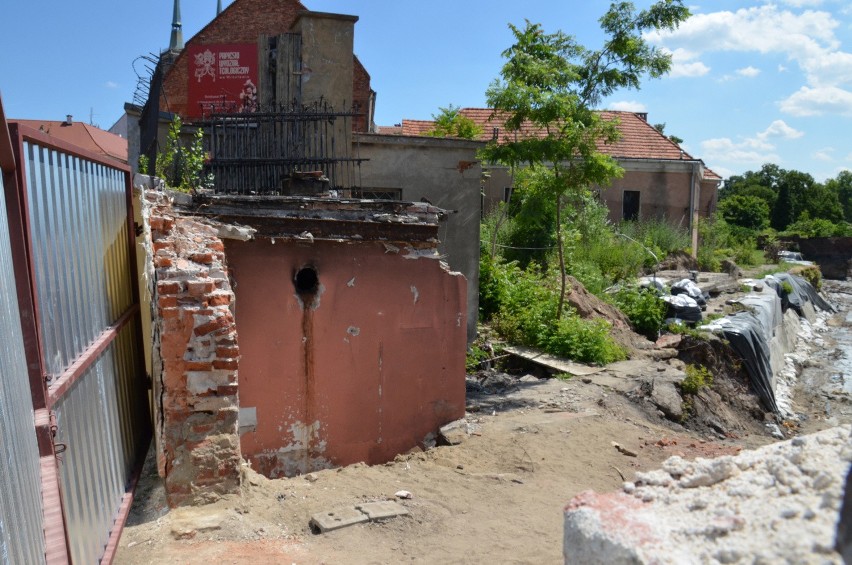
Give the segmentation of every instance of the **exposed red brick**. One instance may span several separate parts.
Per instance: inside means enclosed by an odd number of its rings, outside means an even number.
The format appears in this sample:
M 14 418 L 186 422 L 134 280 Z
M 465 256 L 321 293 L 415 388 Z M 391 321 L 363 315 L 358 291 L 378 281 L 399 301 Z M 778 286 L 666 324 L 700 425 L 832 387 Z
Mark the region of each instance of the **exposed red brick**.
M 198 263 L 208 265 L 213 263 L 214 258 L 212 253 L 208 252 L 202 252 L 200 253 L 196 253 L 192 254 L 190 258 L 194 261 Z
M 198 336 L 207 335 L 222 329 L 227 328 L 231 325 L 230 321 L 223 316 L 213 320 L 194 329 L 194 335 Z
M 161 295 L 158 299 L 158 306 L 161 308 L 172 308 L 177 307 L 178 303 L 178 298 L 174 295 Z
M 182 286 L 180 282 L 172 281 L 159 281 L 157 285 L 157 291 L 159 295 L 166 294 L 179 294 L 182 290 Z
M 217 240 L 210 242 L 207 247 L 212 251 L 219 252 L 224 252 L 224 245 L 221 240 Z
M 154 258 L 154 263 L 155 267 L 160 268 L 169 268 L 173 266 L 173 262 L 169 257 L 163 256 L 158 256 Z
M 235 346 L 220 346 L 216 348 L 216 353 L 217 357 L 224 358 L 234 358 L 239 356 L 240 352 L 239 347 Z
M 209 293 L 213 291 L 215 287 L 214 281 L 207 281 L 191 280 L 187 282 L 187 289 L 189 294 L 193 296 L 201 296 Z
M 236 396 L 238 393 L 238 385 L 222 385 L 217 388 L 217 394 L 220 396 Z
M 153 249 L 155 253 L 160 250 L 169 248 L 172 245 L 171 242 L 166 241 L 162 240 L 155 240 L 153 243 Z
M 213 365 L 214 369 L 237 370 L 238 368 L 238 362 L 233 359 L 217 359 L 213 361 Z
M 163 230 L 163 218 L 158 216 L 151 216 L 149 219 L 149 224 L 152 230 Z
M 213 369 L 213 363 L 208 361 L 186 361 L 185 366 L 186 370 L 193 371 L 208 371 Z
M 214 295 L 208 297 L 207 301 L 210 306 L 226 306 L 231 303 L 231 299 L 230 295 L 224 294 Z

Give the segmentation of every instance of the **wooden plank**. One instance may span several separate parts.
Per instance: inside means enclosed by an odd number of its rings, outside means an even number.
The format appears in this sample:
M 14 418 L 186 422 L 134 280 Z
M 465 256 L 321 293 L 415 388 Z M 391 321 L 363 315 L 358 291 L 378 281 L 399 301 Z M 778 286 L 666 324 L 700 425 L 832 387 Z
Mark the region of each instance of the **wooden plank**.
M 508 353 L 550 369 L 563 373 L 567 373 L 576 376 L 586 376 L 602 372 L 605 368 L 577 363 L 553 356 L 535 349 L 521 346 L 507 346 L 503 348 Z

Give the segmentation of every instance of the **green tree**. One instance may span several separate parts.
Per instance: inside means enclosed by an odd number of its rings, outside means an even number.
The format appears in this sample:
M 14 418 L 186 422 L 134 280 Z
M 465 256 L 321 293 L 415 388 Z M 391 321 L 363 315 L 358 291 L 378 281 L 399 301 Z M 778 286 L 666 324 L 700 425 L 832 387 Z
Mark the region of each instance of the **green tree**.
M 460 113 L 460 108 L 454 107 L 451 103 L 447 108 L 441 107 L 438 115 L 433 114 L 432 117 L 435 122 L 434 126 L 431 130 L 427 131 L 425 135 L 435 137 L 453 137 L 467 139 L 477 139 L 482 133 L 482 128 L 469 118 Z
M 653 125 L 654 129 L 656 129 L 660 134 L 665 135 L 666 123 L 658 123 Z M 680 145 L 685 140 L 675 135 L 669 135 L 665 136 L 674 143 Z
M 837 196 L 843 211 L 844 218 L 846 222 L 852 222 L 852 171 L 844 170 L 839 173 L 836 178 L 827 180 L 825 184 L 827 188 L 833 191 Z
M 202 175 L 206 154 L 203 148 L 203 130 L 199 127 L 193 136 L 192 141 L 188 144 L 182 137 L 182 119 L 176 114 L 167 133 L 166 145 L 163 151 L 158 153 L 156 163 L 156 174 L 174 189 L 186 192 L 199 188 L 206 188 L 212 185 L 212 175 L 206 177 Z
M 768 204 L 762 199 L 758 197 L 740 194 L 737 194 L 726 199 L 719 204 L 719 210 L 724 220 L 729 224 L 737 226 L 754 231 L 758 231 L 768 227 L 770 211 Z
M 549 166 L 554 175 L 541 178 L 538 188 L 554 201 L 556 212 L 556 241 L 561 276 L 557 318 L 562 318 L 566 286 L 565 252 L 561 217 L 566 200 L 577 203 L 591 184 L 605 185 L 623 172 L 615 160 L 599 151 L 599 144 L 613 143 L 618 137 L 617 123 L 602 118 L 594 109 L 603 98 L 622 88 L 639 88 L 641 79 L 646 75 L 657 78 L 668 72 L 671 65 L 671 55 L 647 43 L 642 34 L 657 29 L 674 29 L 690 15 L 681 0 L 660 0 L 646 10 L 637 12 L 631 2 L 614 2 L 599 21 L 607 37 L 601 49 L 589 50 L 564 32 L 545 33 L 540 25 L 528 22 L 523 29 L 509 24 L 516 42 L 501 54 L 506 60 L 499 76 L 486 91 L 487 102 L 503 122 L 507 134 L 500 143 L 491 142 L 484 151 L 485 159 L 515 167 L 526 164 L 532 167 Z M 526 126 L 531 126 L 539 135 L 523 135 Z

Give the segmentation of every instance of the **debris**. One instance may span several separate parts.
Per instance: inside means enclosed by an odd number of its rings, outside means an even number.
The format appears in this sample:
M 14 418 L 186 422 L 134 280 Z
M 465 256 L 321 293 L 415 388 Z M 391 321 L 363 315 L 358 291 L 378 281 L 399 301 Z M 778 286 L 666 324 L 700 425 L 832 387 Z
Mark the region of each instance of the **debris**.
M 637 453 L 634 452 L 622 446 L 617 442 L 614 441 L 610 443 L 616 450 L 625 455 L 631 457 L 637 457 Z
M 406 490 L 400 490 L 395 493 L 395 497 L 402 499 L 409 499 L 413 498 L 413 497 L 412 493 Z
M 464 419 L 460 419 L 445 425 L 439 429 L 439 438 L 442 443 L 449 445 L 457 445 L 462 443 L 468 436 L 468 426 Z
M 355 508 L 348 507 L 320 513 L 313 515 L 310 520 L 309 525 L 312 531 L 316 533 L 323 533 L 360 523 L 367 522 L 369 519 L 368 515 Z
M 363 513 L 372 521 L 382 520 L 402 515 L 406 515 L 410 513 L 406 508 L 395 502 L 389 501 L 380 501 L 361 504 L 354 507 Z
M 317 481 L 318 479 L 317 475 L 313 473 L 309 473 L 309 474 L 304 475 L 304 479 L 312 483 Z

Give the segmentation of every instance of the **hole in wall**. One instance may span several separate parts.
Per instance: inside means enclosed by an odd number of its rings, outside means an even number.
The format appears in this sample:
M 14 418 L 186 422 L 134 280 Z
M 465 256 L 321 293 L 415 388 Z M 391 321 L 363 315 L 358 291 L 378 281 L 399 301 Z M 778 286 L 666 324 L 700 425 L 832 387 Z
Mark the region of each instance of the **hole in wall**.
M 294 283 L 297 294 L 306 295 L 314 294 L 318 291 L 319 283 L 318 274 L 315 268 L 311 266 L 307 266 L 298 270 L 294 277 Z

